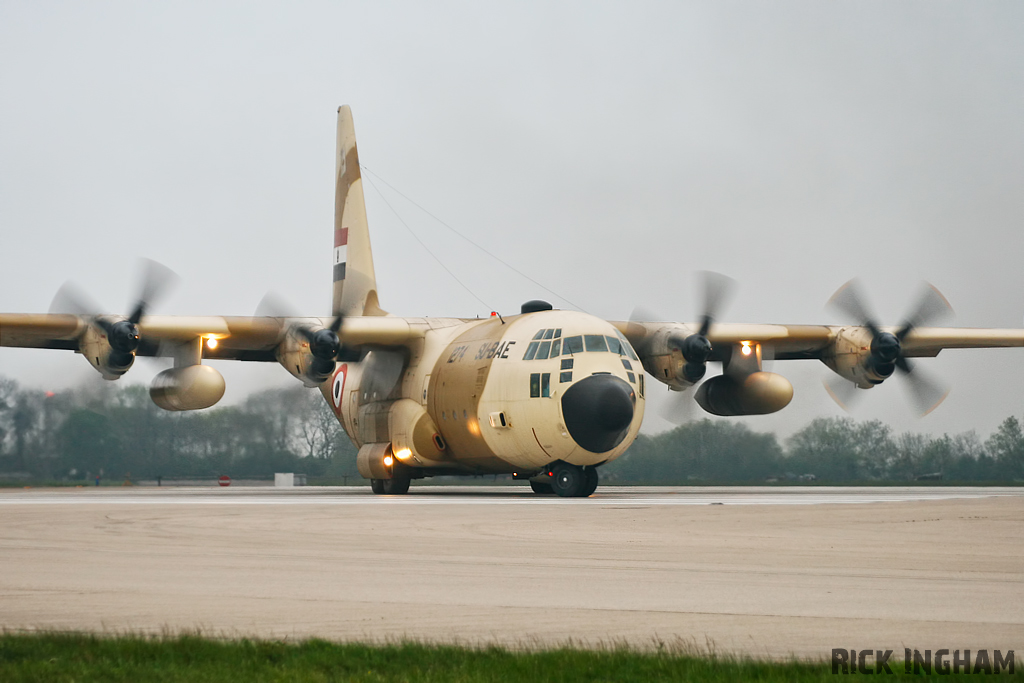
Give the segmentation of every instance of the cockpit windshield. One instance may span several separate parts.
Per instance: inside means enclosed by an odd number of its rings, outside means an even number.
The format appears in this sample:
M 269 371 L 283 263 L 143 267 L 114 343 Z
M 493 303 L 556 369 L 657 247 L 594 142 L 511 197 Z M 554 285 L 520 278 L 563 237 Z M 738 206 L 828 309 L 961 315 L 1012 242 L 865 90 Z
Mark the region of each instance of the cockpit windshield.
M 529 360 L 555 358 L 561 355 L 568 356 L 586 352 L 608 352 L 635 360 L 639 360 L 635 352 L 629 343 L 621 333 L 617 332 L 616 336 L 593 334 L 570 336 L 560 340 L 561 330 L 540 330 L 528 345 L 523 360 Z M 554 336 L 552 342 L 547 340 Z

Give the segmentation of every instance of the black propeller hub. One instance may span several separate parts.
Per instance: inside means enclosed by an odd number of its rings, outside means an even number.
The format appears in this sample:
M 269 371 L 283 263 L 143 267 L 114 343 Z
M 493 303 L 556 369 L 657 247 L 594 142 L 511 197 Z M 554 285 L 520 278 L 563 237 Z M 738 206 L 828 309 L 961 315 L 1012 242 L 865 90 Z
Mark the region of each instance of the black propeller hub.
M 112 349 L 123 354 L 132 354 L 138 349 L 140 341 L 140 335 L 137 326 L 128 320 L 123 320 L 110 325 L 107 331 L 108 341 Z
M 698 364 L 702 365 L 707 362 L 712 352 L 712 346 L 707 337 L 702 334 L 694 334 L 685 338 L 682 342 L 679 347 L 682 354 L 689 364 Z
M 315 358 L 327 361 L 333 361 L 338 355 L 341 349 L 341 345 L 337 333 L 329 329 L 320 329 L 312 334 L 310 340 L 310 352 Z
M 901 344 L 897 336 L 887 332 L 879 332 L 872 341 L 870 349 L 872 356 L 878 361 L 883 364 L 893 364 L 901 353 Z

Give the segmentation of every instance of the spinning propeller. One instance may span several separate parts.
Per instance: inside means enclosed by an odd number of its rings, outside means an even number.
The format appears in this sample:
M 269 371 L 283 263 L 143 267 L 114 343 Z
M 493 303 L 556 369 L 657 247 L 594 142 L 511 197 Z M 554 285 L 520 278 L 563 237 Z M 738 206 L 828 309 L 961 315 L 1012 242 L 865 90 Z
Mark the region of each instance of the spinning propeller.
M 735 288 L 735 280 L 724 275 L 710 271 L 699 271 L 698 276 L 699 284 L 702 290 L 702 313 L 699 318 L 700 326 L 697 332 L 686 336 L 676 335 L 669 337 L 668 342 L 670 346 L 679 350 L 686 362 L 683 367 L 683 375 L 686 381 L 696 384 L 705 376 L 707 368 L 706 364 L 713 351 L 713 347 L 707 336 L 714 322 L 719 316 Z M 675 391 L 676 396 L 670 399 L 663 416 L 668 420 L 678 424 L 689 421 L 693 415 L 693 403 L 687 391 Z
M 314 330 L 306 326 L 298 326 L 296 331 L 304 337 L 309 343 L 310 352 L 313 357 L 312 370 L 317 376 L 328 377 L 333 371 L 337 360 L 343 348 L 338 335 L 343 321 L 343 316 L 339 314 L 332 321 L 329 327 Z
M 106 335 L 111 351 L 108 361 L 111 367 L 126 368 L 131 365 L 141 340 L 138 326 L 149 306 L 178 281 L 178 276 L 168 268 L 153 260 L 141 259 L 143 272 L 140 292 L 127 317 L 120 320 L 113 320 L 102 315 L 99 306 L 79 287 L 70 282 L 64 284 L 58 291 L 51 304 L 50 312 L 70 314 L 86 318 Z
M 314 327 L 297 321 L 290 324 L 288 330 L 301 337 L 309 343 L 309 351 L 313 358 L 309 371 L 310 379 L 321 382 L 327 379 L 334 372 L 336 360 L 349 360 L 353 355 L 353 351 L 342 344 L 338 335 L 344 320 L 344 315 L 338 314 L 327 327 Z M 280 318 L 299 318 L 293 308 L 273 292 L 268 292 L 257 306 L 256 315 Z
M 698 274 L 703 290 L 703 303 L 700 328 L 697 333 L 683 337 L 678 335 L 669 338 L 669 345 L 679 350 L 686 361 L 683 370 L 684 378 L 693 384 L 702 379 L 706 372 L 706 364 L 713 351 L 712 345 L 707 337 L 713 323 L 735 286 L 735 281 L 724 275 L 709 271 L 702 271 Z
M 895 333 L 882 330 L 869 310 L 855 278 L 846 283 L 831 297 L 828 304 L 869 330 L 872 336 L 868 365 L 883 380 L 898 370 L 906 377 L 913 401 L 921 416 L 935 409 L 948 395 L 949 389 L 933 379 L 927 377 L 914 367 L 904 355 L 903 342 L 914 329 L 952 314 L 952 309 L 948 302 L 934 286 L 926 282 L 920 300 Z M 836 377 L 825 383 L 826 389 L 835 401 L 845 410 L 855 395 L 856 385 L 840 377 Z

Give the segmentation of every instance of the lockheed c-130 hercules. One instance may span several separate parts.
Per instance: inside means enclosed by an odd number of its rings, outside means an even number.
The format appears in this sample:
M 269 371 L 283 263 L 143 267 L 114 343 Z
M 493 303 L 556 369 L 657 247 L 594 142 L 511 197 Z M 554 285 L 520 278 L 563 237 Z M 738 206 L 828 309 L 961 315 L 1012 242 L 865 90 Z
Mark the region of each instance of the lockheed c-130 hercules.
M 582 312 L 557 310 L 543 301 L 528 301 L 518 315 L 480 319 L 406 318 L 387 315 L 379 303 L 351 110 L 346 106 L 338 109 L 332 310 L 329 319 L 275 315 L 248 317 L 191 317 L 146 315 L 148 305 L 166 283 L 170 272 L 152 261 L 138 302 L 128 316 L 101 314 L 65 288 L 48 314 L 0 314 L 0 346 L 64 349 L 81 353 L 106 380 L 124 376 L 139 355 L 172 356 L 174 366 L 156 375 L 149 392 L 157 405 L 166 410 L 194 410 L 214 406 L 224 394 L 225 379 L 203 359 L 277 362 L 307 386 L 318 388 L 358 450 L 357 467 L 376 493 L 406 493 L 411 479 L 441 475 L 508 473 L 529 481 L 535 492 L 588 497 L 598 486 L 598 468 L 623 454 L 638 434 L 645 408 L 645 373 L 675 391 L 688 390 L 703 380 L 709 360 L 722 363 L 723 373 L 701 383 L 692 397 L 707 413 L 728 416 L 767 414 L 783 409 L 791 400 L 794 388 L 783 376 L 762 370 L 762 360 L 818 359 L 838 375 L 830 393 L 842 403 L 856 388 L 867 389 L 884 382 L 898 370 L 909 379 L 920 412 L 935 408 L 947 392 L 912 367 L 908 358 L 936 356 L 943 348 L 1024 347 L 1024 330 L 924 327 L 950 309 L 944 298 L 931 287 L 900 327 L 882 327 L 874 321 L 851 282 L 839 290 L 831 303 L 857 322 L 856 326 L 728 324 L 715 320 L 731 281 L 706 273 L 704 312 L 697 323 L 636 321 L 610 322 Z

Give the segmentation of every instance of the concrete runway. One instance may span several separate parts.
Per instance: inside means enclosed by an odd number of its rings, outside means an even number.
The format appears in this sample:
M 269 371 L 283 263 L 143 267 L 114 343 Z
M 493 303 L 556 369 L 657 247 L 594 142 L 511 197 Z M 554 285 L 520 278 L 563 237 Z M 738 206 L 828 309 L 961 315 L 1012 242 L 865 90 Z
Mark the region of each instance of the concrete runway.
M 1022 649 L 1024 638 L 1024 488 L 602 488 L 590 500 L 536 496 L 523 487 L 414 487 L 408 497 L 373 496 L 366 487 L 329 488 L 104 488 L 17 490 L 0 492 L 0 627 L 156 631 L 200 628 L 212 633 L 283 638 L 379 639 L 409 637 L 434 641 L 489 642 L 543 646 L 572 641 L 594 645 L 621 642 L 652 648 L 658 642 L 760 656 L 826 658 L 834 647 L 865 649 Z

